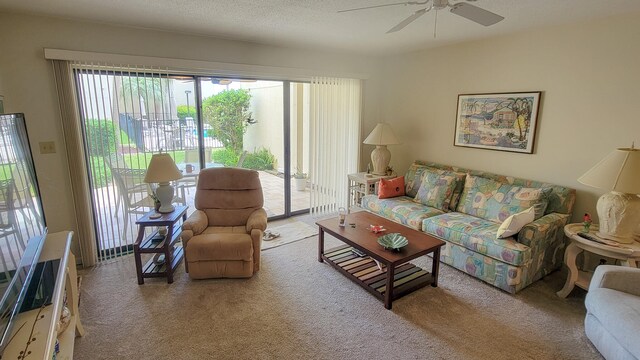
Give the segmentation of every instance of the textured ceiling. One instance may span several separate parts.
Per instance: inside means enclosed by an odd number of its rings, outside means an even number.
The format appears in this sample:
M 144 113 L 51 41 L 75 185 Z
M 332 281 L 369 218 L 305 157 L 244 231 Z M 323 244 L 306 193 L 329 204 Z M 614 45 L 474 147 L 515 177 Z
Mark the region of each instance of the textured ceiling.
M 437 25 L 437 36 L 434 40 L 434 11 L 428 13 L 398 33 L 386 34 L 389 29 L 422 7 L 401 5 L 346 13 L 336 13 L 342 9 L 393 3 L 399 0 L 143 0 L 0 0 L 0 10 L 24 13 L 31 13 L 107 23 L 166 30 L 283 46 L 328 48 L 378 54 L 387 54 L 422 49 L 460 41 L 483 38 L 535 28 L 584 21 L 632 12 L 640 12 L 640 0 L 478 0 L 473 4 L 504 16 L 505 20 L 490 27 L 481 26 L 446 10 L 438 12 Z

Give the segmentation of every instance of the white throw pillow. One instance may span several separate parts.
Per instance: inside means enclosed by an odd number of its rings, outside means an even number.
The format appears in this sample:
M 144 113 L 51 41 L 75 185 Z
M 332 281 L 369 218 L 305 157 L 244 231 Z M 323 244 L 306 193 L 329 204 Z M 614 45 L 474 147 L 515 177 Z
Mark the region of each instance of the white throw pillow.
M 502 223 L 497 232 L 497 238 L 505 238 L 513 235 L 517 233 L 527 224 L 535 220 L 535 210 L 533 206 L 528 209 L 510 216 Z

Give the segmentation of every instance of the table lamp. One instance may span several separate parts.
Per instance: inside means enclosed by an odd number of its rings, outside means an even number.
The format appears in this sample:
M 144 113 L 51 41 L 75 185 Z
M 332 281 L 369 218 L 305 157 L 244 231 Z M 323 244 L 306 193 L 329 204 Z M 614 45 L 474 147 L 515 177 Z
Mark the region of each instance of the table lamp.
M 634 234 L 640 221 L 640 197 L 636 196 L 640 193 L 640 149 L 635 149 L 632 144 L 631 148 L 618 148 L 598 163 L 578 179 L 579 183 L 611 191 L 601 196 L 597 203 L 597 211 L 599 219 L 599 231 L 595 234 L 602 238 L 616 241 L 620 243 L 628 244 L 634 242 Z
M 386 145 L 400 144 L 390 126 L 385 123 L 378 123 L 373 130 L 363 142 L 365 144 L 376 145 L 376 147 L 371 154 L 371 159 L 373 167 L 373 174 L 378 175 L 386 175 L 388 166 L 390 162 L 391 154 Z
M 168 153 L 159 153 L 153 155 L 149 164 L 144 180 L 145 183 L 158 183 L 155 193 L 160 203 L 159 213 L 171 213 L 174 209 L 172 202 L 174 195 L 174 188 L 170 185 L 170 181 L 178 180 L 182 178 L 182 174 L 177 167 L 174 161 Z

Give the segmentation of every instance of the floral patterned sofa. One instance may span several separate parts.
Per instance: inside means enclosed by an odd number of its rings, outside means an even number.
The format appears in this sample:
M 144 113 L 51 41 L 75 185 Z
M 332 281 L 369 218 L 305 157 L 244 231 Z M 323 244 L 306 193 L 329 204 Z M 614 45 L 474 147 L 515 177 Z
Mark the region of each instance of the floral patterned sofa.
M 505 291 L 515 293 L 560 267 L 563 257 L 565 244 L 563 228 L 570 218 L 575 199 L 575 190 L 561 186 L 439 164 L 416 161 L 410 168 L 405 176 L 406 196 L 382 199 L 375 195 L 364 196 L 361 207 L 371 212 L 443 239 L 447 243 L 441 253 L 441 261 Z M 527 224 L 515 235 L 502 239 L 495 237 L 503 219 L 523 207 L 531 205 L 525 196 L 514 199 L 512 193 L 524 190 L 544 192 L 534 207 L 537 213 L 536 220 Z M 457 177 L 457 182 L 451 186 L 452 192 L 445 195 L 448 199 L 440 209 L 422 204 L 417 201 L 425 187 L 420 184 L 427 179 L 425 172 L 442 174 L 446 177 Z M 486 201 L 500 191 L 504 192 L 499 199 L 503 202 L 496 208 L 496 201 Z M 494 186 L 501 186 L 498 192 Z

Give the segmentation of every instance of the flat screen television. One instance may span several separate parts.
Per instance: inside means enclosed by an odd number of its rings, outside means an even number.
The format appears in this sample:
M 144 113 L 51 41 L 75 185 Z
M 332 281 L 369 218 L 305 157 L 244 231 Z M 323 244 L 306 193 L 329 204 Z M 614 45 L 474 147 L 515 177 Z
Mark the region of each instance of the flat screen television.
M 43 302 L 33 301 L 31 278 L 38 268 L 38 262 L 46 234 L 45 223 L 33 159 L 29 142 L 24 114 L 0 114 L 0 337 L 0 354 L 8 341 L 15 318 L 18 313 Z

